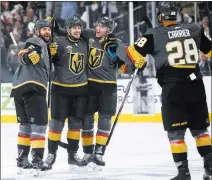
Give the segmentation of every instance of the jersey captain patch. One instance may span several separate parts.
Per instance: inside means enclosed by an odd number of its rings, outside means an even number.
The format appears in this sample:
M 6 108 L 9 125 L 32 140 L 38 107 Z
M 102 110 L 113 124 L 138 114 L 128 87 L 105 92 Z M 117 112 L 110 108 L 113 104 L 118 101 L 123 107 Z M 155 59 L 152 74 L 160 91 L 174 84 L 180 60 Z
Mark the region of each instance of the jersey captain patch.
M 69 62 L 69 69 L 75 74 L 79 74 L 83 71 L 84 67 L 84 54 L 78 53 L 70 53 Z
M 90 47 L 89 56 L 88 64 L 91 69 L 94 69 L 99 67 L 100 66 L 101 66 L 102 61 L 104 53 L 104 52 L 103 50 L 92 47 Z

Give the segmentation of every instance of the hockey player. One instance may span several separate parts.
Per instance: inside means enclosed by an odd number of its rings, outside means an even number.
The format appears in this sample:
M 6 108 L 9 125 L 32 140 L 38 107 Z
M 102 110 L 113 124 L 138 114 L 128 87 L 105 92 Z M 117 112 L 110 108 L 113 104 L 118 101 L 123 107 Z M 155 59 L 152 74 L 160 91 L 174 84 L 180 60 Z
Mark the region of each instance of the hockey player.
M 176 2 L 159 2 L 158 11 L 158 19 L 160 26 L 156 28 L 148 30 L 146 34 L 139 38 L 133 45 L 126 47 L 119 46 L 116 50 L 117 55 L 125 50 L 126 53 L 132 61 L 136 59 L 136 56 L 144 59 L 147 53 L 154 56 L 158 82 L 162 88 L 162 116 L 164 128 L 168 133 L 168 136 L 174 161 L 179 171 L 178 175 L 171 180 L 190 180 L 191 178 L 188 166 L 187 153 L 187 147 L 184 138 L 186 129 L 189 128 L 194 139 L 195 137 L 197 149 L 204 162 L 204 167 L 205 171 L 204 176 L 204 180 L 209 180 L 212 174 L 212 154 L 211 139 L 207 128 L 209 125 L 209 120 L 208 109 L 206 101 L 206 95 L 201 73 L 198 65 L 199 57 L 198 52 L 199 48 L 206 56 L 212 56 L 211 46 L 211 42 L 204 34 L 203 30 L 197 24 L 178 24 L 176 23 L 179 6 Z M 111 42 L 107 42 L 108 47 Z
M 53 58 L 53 63 L 55 68 L 51 92 L 51 120 L 49 125 L 48 142 L 48 148 L 49 152 L 46 160 L 44 166 L 43 170 L 50 170 L 56 159 L 56 154 L 64 125 L 66 118 L 68 118 L 68 130 L 67 134 L 68 148 L 68 164 L 72 165 L 81 166 L 83 165 L 80 158 L 77 156 L 78 146 L 80 138 L 80 131 L 82 127 L 82 120 L 84 119 L 86 110 L 87 96 L 88 89 L 87 86 L 87 76 L 86 69 L 88 60 L 88 47 L 86 42 L 80 37 L 82 29 L 82 25 L 81 20 L 74 16 L 71 18 L 66 20 L 66 28 L 67 36 L 59 37 L 56 39 L 56 43 L 58 46 L 58 50 Z
M 85 154 L 82 160 L 88 163 L 91 161 L 96 165 L 100 167 L 97 168 L 100 169 L 106 165 L 102 158 L 105 152 L 106 144 L 108 137 L 110 133 L 111 124 L 111 120 L 112 116 L 116 114 L 117 98 L 117 92 L 116 73 L 117 68 L 122 67 L 123 72 L 126 72 L 126 70 L 131 71 L 132 63 L 131 61 L 123 62 L 125 59 L 120 59 L 114 56 L 114 54 L 110 53 L 111 56 L 104 52 L 104 50 L 101 45 L 102 40 L 105 38 L 109 38 L 115 27 L 115 22 L 111 19 L 107 17 L 103 17 L 97 22 L 95 30 L 87 30 L 83 32 L 83 37 L 88 41 L 89 47 L 88 74 L 89 90 L 87 112 L 83 125 L 82 134 L 82 138 L 83 150 Z M 98 123 L 97 128 L 95 145 L 93 144 L 94 132 L 94 114 L 98 111 Z M 123 45 L 123 43 L 118 39 L 118 43 Z
M 134 67 L 132 61 L 127 58 L 126 64 L 124 62 L 126 57 L 118 58 L 111 52 L 105 53 L 104 49 L 102 48 L 101 43 L 105 38 L 114 39 L 114 37 L 110 36 L 113 31 L 115 27 L 115 22 L 111 19 L 107 17 L 103 17 L 97 22 L 95 30 L 91 29 L 87 29 L 82 32 L 82 36 L 87 42 L 89 46 L 89 55 L 87 73 L 88 71 L 88 88 L 89 93 L 88 98 L 87 113 L 85 119 L 83 123 L 82 134 L 82 140 L 83 150 L 85 154 L 82 161 L 88 163 L 92 161 L 95 165 L 100 166 L 98 169 L 106 165 L 102 158 L 105 152 L 106 143 L 110 132 L 111 124 L 111 117 L 115 114 L 116 110 L 117 100 L 117 94 L 116 73 L 117 67 L 121 67 L 122 70 L 126 72 L 126 71 L 131 72 L 131 67 Z M 96 145 L 93 144 L 94 134 L 94 114 L 98 111 L 98 126 L 96 136 Z M 63 35 L 63 30 L 59 28 L 59 33 Z M 123 44 L 119 39 L 117 42 L 123 45 Z
M 15 73 L 13 77 L 13 85 L 11 95 L 14 99 L 18 123 L 20 123 L 19 127 L 18 140 L 18 151 L 17 166 L 19 169 L 18 173 L 21 173 L 22 168 L 26 169 L 33 168 L 36 176 L 38 170 L 42 167 L 43 163 L 43 156 L 45 144 L 45 134 L 47 122 L 47 115 L 46 93 L 46 89 L 48 81 L 50 63 L 49 65 L 49 51 L 53 55 L 57 47 L 50 43 L 51 35 L 51 28 L 48 20 L 38 20 L 35 25 L 35 32 L 36 36 L 31 38 L 26 41 L 25 49 L 19 51 L 18 55 L 21 57 L 21 64 Z M 31 152 L 32 156 L 32 163 L 29 163 L 28 158 L 30 147 L 32 148 Z

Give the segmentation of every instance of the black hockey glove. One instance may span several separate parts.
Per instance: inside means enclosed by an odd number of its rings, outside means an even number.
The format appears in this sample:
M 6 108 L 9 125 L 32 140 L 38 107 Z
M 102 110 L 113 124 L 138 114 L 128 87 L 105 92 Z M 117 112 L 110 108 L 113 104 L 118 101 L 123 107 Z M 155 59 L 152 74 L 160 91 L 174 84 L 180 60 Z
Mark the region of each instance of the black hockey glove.
M 116 50 L 118 46 L 117 40 L 115 36 L 112 34 L 108 34 L 108 35 L 101 43 L 101 45 L 105 52 L 106 51 L 110 57 L 115 58 L 116 56 Z

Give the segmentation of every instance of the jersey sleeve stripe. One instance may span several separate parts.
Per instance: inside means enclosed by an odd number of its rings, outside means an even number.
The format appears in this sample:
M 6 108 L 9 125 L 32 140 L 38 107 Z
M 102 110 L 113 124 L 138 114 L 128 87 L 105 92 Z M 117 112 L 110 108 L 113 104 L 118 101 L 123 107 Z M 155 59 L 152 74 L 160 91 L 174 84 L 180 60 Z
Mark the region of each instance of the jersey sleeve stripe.
M 212 58 L 212 50 L 211 50 L 206 54 L 204 55 L 207 57 Z
M 132 46 L 128 46 L 126 49 L 127 54 L 132 62 L 135 63 L 136 61 L 136 59 L 144 59 L 144 57 L 138 52 L 136 50 L 134 46 L 135 45 L 130 45 Z

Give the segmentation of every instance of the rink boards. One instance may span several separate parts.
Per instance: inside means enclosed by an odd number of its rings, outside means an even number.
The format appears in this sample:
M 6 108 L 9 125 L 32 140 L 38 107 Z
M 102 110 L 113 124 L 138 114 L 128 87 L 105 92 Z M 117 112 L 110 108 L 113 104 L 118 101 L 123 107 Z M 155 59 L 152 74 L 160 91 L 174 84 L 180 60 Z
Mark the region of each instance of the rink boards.
M 162 122 L 161 111 L 161 89 L 157 82 L 155 78 L 147 78 L 146 81 L 148 81 L 144 84 L 139 83 L 139 79 L 136 78 L 131 88 L 127 98 L 123 109 L 118 122 Z M 13 98 L 10 98 L 10 94 L 12 85 L 9 83 L 2 83 L 1 86 L 1 122 L 8 123 L 12 123 L 16 122 L 15 110 Z M 117 82 L 117 110 L 118 110 L 123 100 L 127 87 L 128 83 L 131 79 L 119 79 Z M 204 77 L 204 82 L 206 91 L 208 107 L 211 119 L 211 77 Z M 96 117 L 97 119 L 97 114 Z

